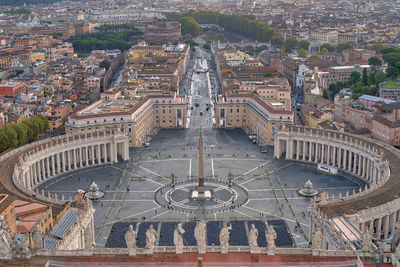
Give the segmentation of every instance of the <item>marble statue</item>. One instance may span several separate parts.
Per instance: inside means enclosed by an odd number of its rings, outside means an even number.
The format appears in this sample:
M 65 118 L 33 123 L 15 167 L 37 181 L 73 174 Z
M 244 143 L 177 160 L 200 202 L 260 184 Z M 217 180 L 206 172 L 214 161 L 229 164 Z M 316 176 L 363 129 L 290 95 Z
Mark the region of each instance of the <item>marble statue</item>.
M 257 244 L 258 234 L 258 229 L 254 226 L 256 225 L 252 224 L 251 227 L 249 234 L 249 239 L 250 253 L 258 253 L 259 251 L 258 242 Z
M 267 243 L 267 254 L 270 255 L 275 255 L 275 250 L 276 246 L 275 244 L 275 240 L 277 237 L 277 235 L 272 225 L 270 225 L 267 230 L 265 234 Z
M 125 234 L 125 239 L 128 250 L 129 255 L 132 256 L 136 255 L 136 237 L 137 233 L 133 230 L 133 226 L 131 225 L 129 225 L 129 229 Z
M 185 232 L 186 231 L 182 228 L 182 224 L 180 223 L 179 223 L 174 231 L 174 244 L 176 248 L 176 254 L 182 254 L 183 252 L 183 245 L 184 247 L 183 240 L 183 235 Z
M 36 225 L 35 229 L 32 234 L 32 239 L 34 248 L 37 249 L 43 249 L 43 235 L 39 228 L 39 225 Z
M 149 229 L 147 230 L 145 234 L 146 238 L 146 250 L 147 248 L 152 255 L 154 248 L 157 235 L 157 233 L 155 229 L 153 229 L 153 225 L 150 225 Z
M 318 227 L 317 226 L 312 236 L 312 244 L 314 249 L 321 249 L 322 244 L 323 240 L 323 236 L 320 228 Z
M 362 236 L 363 247 L 361 248 L 366 251 L 370 251 L 371 250 L 372 238 L 372 234 L 369 230 L 365 230 Z
M 8 225 L 6 221 L 3 216 L 0 216 L 0 260 L 3 259 L 12 259 L 12 252 L 13 240 L 11 234 L 8 230 L 6 225 Z
M 206 253 L 206 223 L 204 222 L 199 222 L 196 226 L 194 230 L 194 235 L 197 242 L 198 252 L 199 254 L 203 254 Z
M 29 241 L 27 237 L 26 236 L 22 236 L 22 238 L 19 233 L 17 233 L 12 244 L 12 252 L 13 258 L 17 258 L 22 259 L 31 258 L 31 252 L 29 246 Z
M 227 223 L 224 223 L 223 228 L 221 229 L 219 237 L 221 249 L 221 253 L 228 253 L 229 245 L 230 231 L 232 228 L 232 226 L 231 225 L 227 226 Z
M 75 206 L 80 207 L 84 207 L 85 205 L 85 203 L 83 199 L 84 195 L 83 196 L 83 191 L 79 190 L 75 196 Z

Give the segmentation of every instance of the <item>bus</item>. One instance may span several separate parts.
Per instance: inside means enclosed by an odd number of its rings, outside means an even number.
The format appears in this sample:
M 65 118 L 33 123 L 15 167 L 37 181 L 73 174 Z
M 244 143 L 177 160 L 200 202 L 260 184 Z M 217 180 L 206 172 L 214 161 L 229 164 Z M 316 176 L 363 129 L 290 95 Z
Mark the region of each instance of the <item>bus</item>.
M 318 164 L 317 170 L 320 172 L 328 174 L 337 175 L 338 173 L 338 169 L 327 165 L 322 164 Z

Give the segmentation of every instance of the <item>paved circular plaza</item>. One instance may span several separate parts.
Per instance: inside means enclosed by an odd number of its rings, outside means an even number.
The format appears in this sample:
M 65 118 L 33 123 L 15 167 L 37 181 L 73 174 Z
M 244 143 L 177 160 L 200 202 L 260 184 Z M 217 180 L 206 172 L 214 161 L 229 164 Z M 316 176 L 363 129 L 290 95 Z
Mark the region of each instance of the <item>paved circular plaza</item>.
M 296 191 L 303 186 L 307 180 L 311 180 L 315 188 L 326 191 L 329 195 L 350 192 L 364 186 L 365 182 L 347 173 L 334 176 L 322 174 L 316 171 L 316 165 L 299 162 L 273 159 L 273 147 L 267 148 L 267 153 L 261 153 L 259 146 L 251 143 L 245 133 L 241 130 L 203 129 L 204 143 L 204 163 L 205 187 L 214 190 L 214 198 L 205 202 L 204 209 L 204 219 L 209 221 L 256 220 L 268 220 L 281 219 L 285 221 L 297 247 L 306 247 L 309 227 L 308 207 L 310 199 L 299 196 Z M 96 244 L 101 247 L 105 245 L 113 224 L 119 222 L 131 222 L 162 221 L 185 222 L 195 220 L 198 215 L 199 203 L 195 200 L 190 200 L 189 193 L 197 186 L 198 166 L 198 147 L 199 129 L 194 129 L 172 130 L 162 130 L 154 136 L 149 147 L 143 148 L 134 148 L 130 150 L 130 161 L 126 162 L 120 161 L 115 164 L 78 170 L 47 181 L 38 188 L 60 196 L 64 195 L 66 199 L 73 197 L 78 189 L 88 190 L 93 181 L 105 192 L 105 198 L 92 202 L 95 209 L 95 224 Z

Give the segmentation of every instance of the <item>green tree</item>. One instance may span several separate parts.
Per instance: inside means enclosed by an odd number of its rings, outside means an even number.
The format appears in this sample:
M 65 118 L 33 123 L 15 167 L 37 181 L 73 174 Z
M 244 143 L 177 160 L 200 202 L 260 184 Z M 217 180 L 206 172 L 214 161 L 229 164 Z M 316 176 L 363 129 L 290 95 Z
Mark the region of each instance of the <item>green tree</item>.
M 376 57 L 372 57 L 368 59 L 368 64 L 372 66 L 373 66 L 373 67 L 375 71 L 377 66 L 381 66 L 382 64 L 382 60 Z
M 333 50 L 333 49 L 331 45 L 327 43 L 322 45 L 321 44 L 320 50 L 321 52 L 323 48 L 324 50 L 324 48 L 328 50 L 328 52 L 334 51 Z
M 363 68 L 362 81 L 362 82 L 364 85 L 368 85 L 368 76 L 367 69 L 365 68 Z
M 399 74 L 399 69 L 398 69 L 395 67 L 391 67 L 393 66 L 389 67 L 386 70 L 387 76 L 391 78 L 391 79 L 395 79 Z
M 306 51 L 310 50 L 309 49 L 310 42 L 309 44 L 309 42 L 305 40 L 302 40 L 298 42 L 298 46 L 299 50 L 301 48 L 305 50 Z
M 271 72 L 267 72 L 264 74 L 264 78 L 265 77 L 271 78 L 276 76 L 275 73 Z
M 387 47 L 382 43 L 380 42 L 376 42 L 378 43 L 374 43 L 371 47 L 371 49 L 377 52 L 377 53 L 381 53 L 381 50 Z
M 191 47 L 198 46 L 198 43 L 191 39 L 185 42 L 185 43 L 191 46 Z
M 190 34 L 191 36 L 195 36 L 199 35 L 200 29 L 200 27 L 197 21 L 192 17 L 184 17 L 180 19 L 179 18 L 179 23 L 181 23 L 181 29 L 183 34 Z
M 17 133 L 18 145 L 19 146 L 26 144 L 28 140 L 27 139 L 27 134 L 28 130 L 25 124 L 21 124 L 13 123 L 9 125 L 14 129 L 14 131 Z
M 337 52 L 341 53 L 344 51 L 342 50 L 351 49 L 354 47 L 351 44 L 347 43 L 342 43 L 344 44 L 338 44 L 336 48 L 336 50 Z
M 320 51 L 321 54 L 324 54 L 329 52 L 327 48 L 322 48 Z
M 350 75 L 350 78 L 349 83 L 352 85 L 356 85 L 361 79 L 361 74 L 357 71 L 352 71 Z
M 294 38 L 290 37 L 288 38 L 284 41 L 285 52 L 286 51 L 288 53 L 292 52 L 292 50 L 296 48 L 297 44 L 297 40 Z
M 386 78 L 386 74 L 384 72 L 380 71 L 378 71 L 375 76 L 376 83 L 378 86 L 378 84 L 383 82 L 383 80 L 384 82 Z
M 301 48 L 297 50 L 298 56 L 302 58 L 307 58 L 307 51 L 305 49 Z
M 383 60 L 389 64 L 390 66 L 394 66 L 396 63 L 400 61 L 400 53 L 387 53 L 382 56 Z
M 111 62 L 108 60 L 102 60 L 104 61 L 100 62 L 99 67 L 101 68 L 105 68 L 107 71 L 111 65 Z
M 369 76 L 369 83 L 372 85 L 376 84 L 376 74 L 375 72 L 371 72 Z
M 276 35 L 272 37 L 271 40 L 271 45 L 274 47 L 282 47 L 284 46 L 284 42 L 282 38 L 280 36 Z
M 5 125 L 2 130 L 4 131 L 5 135 L 7 135 L 9 142 L 9 147 L 15 147 L 19 144 L 18 139 L 18 135 L 15 131 L 13 127 L 10 125 Z

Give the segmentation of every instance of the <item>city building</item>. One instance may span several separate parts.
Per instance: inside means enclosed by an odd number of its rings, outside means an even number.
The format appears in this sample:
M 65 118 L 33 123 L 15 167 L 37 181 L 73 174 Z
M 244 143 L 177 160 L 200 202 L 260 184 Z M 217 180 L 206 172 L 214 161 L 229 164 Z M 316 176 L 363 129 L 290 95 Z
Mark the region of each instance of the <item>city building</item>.
M 25 83 L 21 82 L 11 81 L 7 81 L 5 82 L 0 82 L 0 95 L 2 96 L 15 97 L 19 95 L 24 92 L 25 92 Z

